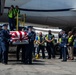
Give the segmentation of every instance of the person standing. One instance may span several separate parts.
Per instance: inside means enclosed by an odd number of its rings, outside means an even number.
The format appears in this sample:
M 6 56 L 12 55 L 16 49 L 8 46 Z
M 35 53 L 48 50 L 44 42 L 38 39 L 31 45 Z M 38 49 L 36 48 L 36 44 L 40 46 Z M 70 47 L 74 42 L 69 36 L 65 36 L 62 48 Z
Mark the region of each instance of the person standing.
M 15 14 L 14 10 L 14 6 L 12 4 L 8 12 L 8 16 L 10 29 L 11 31 L 14 30 L 14 15 L 15 17 L 14 13 Z
M 1 42 L 2 54 L 2 63 L 7 64 L 8 60 L 8 55 L 9 45 L 10 37 L 9 30 L 6 28 L 8 28 L 8 24 L 4 24 L 3 26 L 4 28 L 1 32 Z
M 73 46 L 74 48 L 74 54 L 76 54 L 76 33 L 75 31 L 74 36 Z
M 19 16 L 20 12 L 19 8 L 16 4 L 15 9 L 15 17 L 16 17 L 18 13 Z
M 45 39 L 47 43 L 47 47 L 48 55 L 48 59 L 51 59 L 51 54 L 53 58 L 55 58 L 55 54 L 53 40 L 54 42 L 54 36 L 51 32 L 51 30 L 49 30 L 47 35 L 46 35 Z
M 2 53 L 1 42 L 1 36 L 2 26 L 0 26 L 0 63 L 2 60 Z
M 17 14 L 19 18 L 20 14 L 20 11 L 19 6 L 16 5 L 14 11 L 15 16 L 14 21 L 14 28 L 16 28 L 17 20 Z
M 68 47 L 69 60 L 73 60 L 74 59 L 73 52 L 73 45 L 74 37 L 71 30 L 70 32 L 69 30 L 68 35 L 68 45 L 67 43 Z
M 59 33 L 58 43 L 60 55 L 59 59 L 62 59 L 62 48 L 61 44 L 62 40 L 61 38 L 62 36 L 62 32 Z
M 32 26 L 28 26 L 27 30 L 28 28 L 27 32 L 28 34 L 29 44 L 26 45 L 25 58 L 25 64 L 29 64 L 27 63 L 32 64 L 32 53 L 34 50 L 34 42 L 36 34 L 35 33 L 32 29 L 33 27 Z
M 39 53 L 41 49 L 42 51 L 42 56 L 44 60 L 45 56 L 44 43 L 45 41 L 43 35 L 42 37 L 42 32 L 40 32 L 38 37 L 36 39 L 38 44 L 37 53 L 37 57 L 39 57 Z
M 66 62 L 67 60 L 67 34 L 66 36 L 65 31 L 62 31 L 61 41 L 61 45 L 62 49 L 61 47 L 62 51 L 62 55 L 63 59 L 62 62 Z
M 19 57 L 20 49 L 22 49 L 22 57 L 21 55 L 22 60 L 21 60 L 24 64 L 25 58 L 25 44 L 21 44 L 23 45 L 18 45 L 17 48 L 16 52 L 17 51 L 16 53 L 17 57 L 17 61 L 19 61 Z M 24 28 L 22 28 L 22 32 L 25 32 Z

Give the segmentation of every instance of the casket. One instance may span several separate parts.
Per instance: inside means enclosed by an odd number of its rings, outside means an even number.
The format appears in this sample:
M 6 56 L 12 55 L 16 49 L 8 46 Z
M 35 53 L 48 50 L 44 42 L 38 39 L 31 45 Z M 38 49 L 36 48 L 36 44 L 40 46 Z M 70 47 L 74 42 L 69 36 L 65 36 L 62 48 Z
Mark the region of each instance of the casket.
M 19 31 L 10 31 L 11 38 L 10 42 L 11 41 L 13 45 L 26 44 L 30 43 L 28 41 L 27 32 Z

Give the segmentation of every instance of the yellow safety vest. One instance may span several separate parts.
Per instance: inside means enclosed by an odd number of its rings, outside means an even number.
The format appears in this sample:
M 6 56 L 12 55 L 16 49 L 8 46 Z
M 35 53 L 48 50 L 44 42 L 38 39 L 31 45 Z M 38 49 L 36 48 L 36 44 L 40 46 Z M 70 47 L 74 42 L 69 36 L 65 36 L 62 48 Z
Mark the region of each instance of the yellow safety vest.
M 60 38 L 58 40 L 60 44 L 62 41 L 62 39 Z
M 38 41 L 40 41 L 40 37 L 38 35 Z M 44 39 L 42 36 L 42 41 L 43 43 Z M 41 44 L 44 45 L 44 44 L 45 43 Z
M 47 34 L 45 38 L 49 40 L 49 34 Z M 51 34 L 52 35 L 51 38 L 53 38 L 55 36 Z M 53 45 L 55 42 L 56 41 L 52 41 Z
M 17 13 L 19 17 L 20 15 L 20 10 L 19 9 L 15 9 L 15 13 L 14 11 L 16 17 L 17 15 Z
M 68 39 L 68 43 L 71 43 L 73 40 L 73 35 L 71 35 Z
M 12 9 L 11 11 L 8 12 L 8 16 L 9 18 L 13 18 L 14 14 Z

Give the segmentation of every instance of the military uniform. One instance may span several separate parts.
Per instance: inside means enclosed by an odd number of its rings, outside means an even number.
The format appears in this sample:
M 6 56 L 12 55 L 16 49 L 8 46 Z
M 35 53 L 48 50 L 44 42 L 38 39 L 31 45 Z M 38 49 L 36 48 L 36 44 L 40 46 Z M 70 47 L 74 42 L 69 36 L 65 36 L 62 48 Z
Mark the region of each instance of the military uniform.
M 25 45 L 18 45 L 17 48 L 17 54 L 16 52 L 17 56 L 17 61 L 19 61 L 19 57 L 20 49 L 22 49 L 22 57 L 21 55 L 22 59 L 21 61 L 24 62 L 25 52 L 24 53 L 25 49 Z
M 62 41 L 61 42 L 62 51 L 63 61 L 67 61 L 67 35 L 64 33 L 61 38 Z
M 29 40 L 29 44 L 26 45 L 25 56 L 25 64 L 30 63 L 28 64 L 32 64 L 32 53 L 34 50 L 34 44 L 35 36 L 35 32 L 31 31 L 32 32 L 27 31 Z M 28 29 L 30 28 L 32 27 L 28 27 Z
M 74 47 L 74 52 L 76 55 L 76 34 L 75 32 L 74 39 L 73 45 Z
M 1 32 L 1 42 L 2 54 L 2 62 L 5 64 L 7 64 L 8 58 L 8 53 L 9 45 L 10 35 L 8 30 L 3 29 Z M 3 26 L 7 26 L 5 23 Z
M 0 29 L 0 63 L 2 60 L 2 53 L 1 42 L 1 33 L 2 29 Z M 0 27 L 2 27 L 1 25 Z

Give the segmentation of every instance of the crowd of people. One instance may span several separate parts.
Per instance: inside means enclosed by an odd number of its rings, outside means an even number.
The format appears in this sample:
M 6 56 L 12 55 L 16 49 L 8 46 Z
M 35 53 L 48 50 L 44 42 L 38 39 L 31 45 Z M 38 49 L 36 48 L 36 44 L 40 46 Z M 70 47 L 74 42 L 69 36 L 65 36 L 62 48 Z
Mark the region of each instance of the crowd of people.
M 42 32 L 38 32 L 40 33 L 37 35 L 36 34 L 32 29 L 32 26 L 28 26 L 27 29 L 27 36 L 29 40 L 29 43 L 28 44 L 18 45 L 17 46 L 17 50 L 16 48 L 17 54 L 16 52 L 17 56 L 17 61 L 19 61 L 19 53 L 21 48 L 22 50 L 22 59 L 21 61 L 25 64 L 32 64 L 32 60 L 33 58 L 38 59 L 39 59 L 39 58 L 41 54 L 40 53 L 40 49 L 42 52 L 42 58 L 45 59 L 46 59 L 46 55 L 45 50 L 46 47 L 46 50 L 48 54 L 48 59 L 54 58 L 53 59 L 57 58 L 56 57 L 56 53 L 55 55 L 56 50 L 55 49 L 56 45 L 59 47 L 60 55 L 59 59 L 62 59 L 63 62 L 66 62 L 68 60 L 74 60 L 74 57 L 73 52 L 76 48 L 76 33 L 73 34 L 72 31 L 69 31 L 67 35 L 65 32 L 66 31 L 61 30 L 63 31 L 59 32 L 59 35 L 58 42 L 55 41 L 55 37 L 52 33 L 50 29 L 48 32 L 49 33 L 44 36 L 43 36 Z M 9 44 L 11 36 L 8 29 L 8 24 L 4 24 L 3 26 L 3 30 L 1 25 L 0 28 L 0 61 L 5 64 L 9 63 L 8 62 L 8 58 Z M 22 28 L 22 31 L 25 32 L 24 28 Z M 35 44 L 38 46 L 34 47 L 34 45 Z M 45 42 L 47 43 L 45 47 L 45 45 Z M 37 53 L 36 51 L 37 49 Z
M 67 35 L 65 32 L 66 31 L 61 31 L 59 34 L 58 43 L 56 44 L 55 42 L 55 38 L 53 34 L 52 34 L 50 30 L 49 29 L 48 33 L 44 38 L 44 40 L 42 34 L 40 31 L 39 35 L 36 40 L 38 41 L 36 42 L 40 45 L 38 45 L 38 49 L 37 52 L 38 50 L 37 55 L 37 57 L 38 59 L 39 51 L 42 50 L 42 57 L 45 58 L 45 54 L 44 49 L 45 48 L 43 44 L 45 44 L 43 42 L 46 42 L 47 44 L 46 49 L 48 53 L 48 59 L 51 59 L 51 55 L 53 59 L 54 58 L 56 57 L 55 53 L 57 51 L 55 49 L 56 45 L 60 48 L 59 49 L 60 55 L 59 59 L 62 59 L 63 62 L 66 62 L 68 58 L 68 60 L 74 60 L 74 52 L 76 48 L 76 33 L 72 34 L 74 33 L 72 31 L 69 31 Z M 41 39 L 42 36 L 43 41 Z
M 34 58 L 38 59 L 40 56 L 40 49 L 42 52 L 42 58 L 45 59 L 46 57 L 45 50 L 45 48 L 48 54 L 48 59 L 51 59 L 51 56 L 54 60 L 56 57 L 56 53 L 55 55 L 56 49 L 56 44 L 59 48 L 60 55 L 59 59 L 62 59 L 63 62 L 66 62 L 68 60 L 74 60 L 74 51 L 76 48 L 76 32 L 74 33 L 71 31 L 69 31 L 67 35 L 65 32 L 66 31 L 61 30 L 63 31 L 59 32 L 58 42 L 55 41 L 55 37 L 52 33 L 50 29 L 48 32 L 49 33 L 45 35 L 47 36 L 43 36 L 42 32 L 39 32 L 37 36 L 36 37 L 36 33 L 32 30 L 32 26 L 28 26 L 27 31 L 26 31 L 28 35 L 27 36 L 29 40 L 29 44 L 19 45 L 17 47 L 17 51 L 16 49 L 17 53 L 16 51 L 17 57 L 17 61 L 19 61 L 19 53 L 21 48 L 22 50 L 22 62 L 25 64 L 32 64 L 32 59 L 34 55 Z M 11 36 L 8 29 L 8 24 L 4 24 L 3 26 L 3 30 L 1 25 L 0 28 L 0 62 L 4 63 L 5 64 L 9 63 L 8 62 L 8 56 L 9 44 Z M 16 25 L 16 20 L 17 14 L 20 14 L 20 11 L 18 6 L 14 7 L 12 4 L 8 12 L 9 23 L 10 29 L 10 30 L 14 30 L 14 29 Z M 24 31 L 26 30 L 22 29 L 23 32 L 26 32 Z M 38 46 L 34 47 L 34 45 L 35 44 Z M 46 42 L 46 47 L 45 45 Z M 37 53 L 36 51 L 37 48 Z

